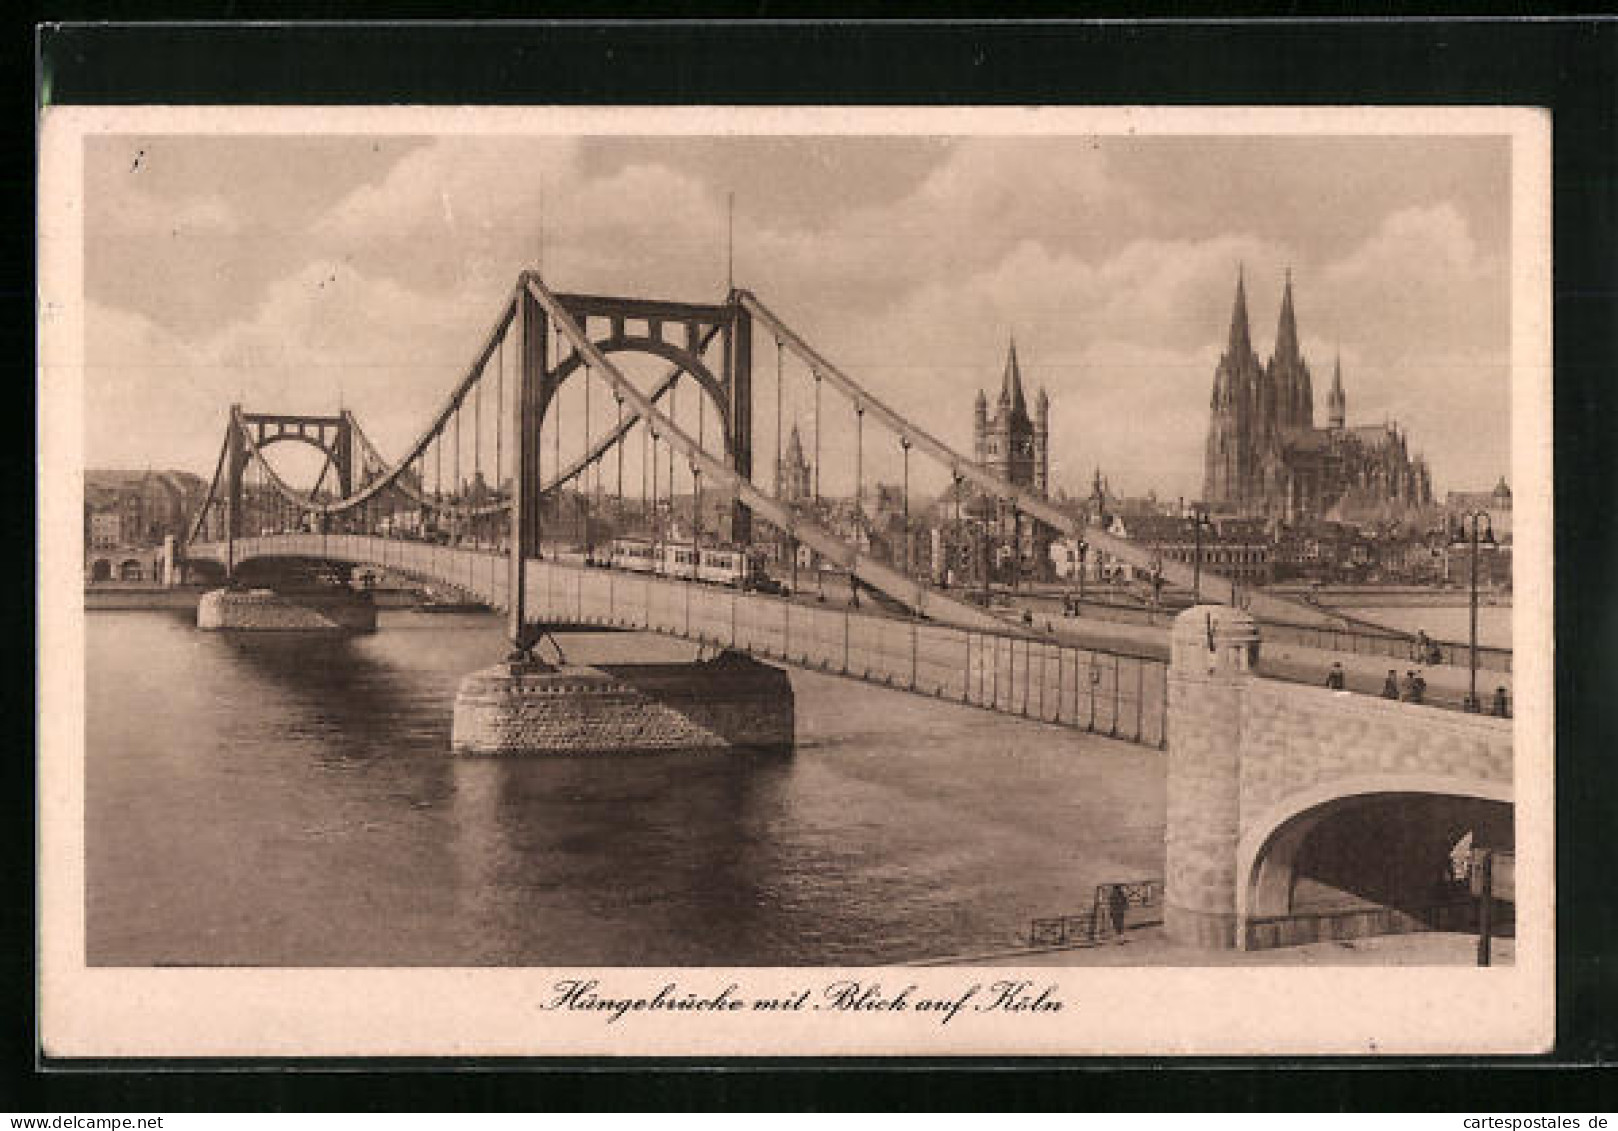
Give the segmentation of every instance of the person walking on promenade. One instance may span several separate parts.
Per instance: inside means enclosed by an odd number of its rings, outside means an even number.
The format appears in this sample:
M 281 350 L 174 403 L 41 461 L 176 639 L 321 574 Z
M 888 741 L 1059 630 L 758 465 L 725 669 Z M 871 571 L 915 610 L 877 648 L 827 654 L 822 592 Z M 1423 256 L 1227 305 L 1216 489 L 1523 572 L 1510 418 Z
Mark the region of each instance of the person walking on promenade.
M 1400 689 L 1400 700 L 1418 704 L 1422 703 L 1425 689 L 1425 681 L 1413 669 L 1408 671 Z
M 1426 685 L 1425 680 L 1413 669 L 1408 671 L 1405 679 L 1401 687 L 1401 700 L 1417 704 L 1422 704 Z
M 1125 928 L 1128 906 L 1128 899 L 1123 890 L 1122 885 L 1112 884 L 1107 903 L 1113 934 L 1121 935 Z
M 1340 661 L 1334 661 L 1326 679 L 1326 685 L 1327 689 L 1338 691 L 1345 691 L 1345 673 Z
M 1387 674 L 1382 692 L 1382 697 L 1395 700 L 1400 699 L 1400 688 L 1396 669 L 1389 669 Z
M 1494 696 L 1492 713 L 1496 716 L 1503 718 L 1510 717 L 1507 689 L 1503 686 L 1497 686 Z

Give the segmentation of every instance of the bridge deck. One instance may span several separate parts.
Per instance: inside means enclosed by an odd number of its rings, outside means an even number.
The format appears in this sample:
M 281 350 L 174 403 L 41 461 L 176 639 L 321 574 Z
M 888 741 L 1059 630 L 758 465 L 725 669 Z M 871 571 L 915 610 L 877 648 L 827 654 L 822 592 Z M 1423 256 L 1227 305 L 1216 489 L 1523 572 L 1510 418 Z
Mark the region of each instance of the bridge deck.
M 1032 638 L 1008 629 L 1002 633 L 850 610 L 807 605 L 778 597 L 633 573 L 528 560 L 526 582 L 534 623 L 569 623 L 648 631 L 745 652 L 756 657 L 1162 748 L 1166 740 L 1167 675 L 1164 661 Z M 237 561 L 266 557 L 318 558 L 377 566 L 427 581 L 455 586 L 498 608 L 506 607 L 509 579 L 504 553 L 358 535 L 292 534 L 237 540 Z M 193 544 L 192 557 L 224 561 L 223 543 Z

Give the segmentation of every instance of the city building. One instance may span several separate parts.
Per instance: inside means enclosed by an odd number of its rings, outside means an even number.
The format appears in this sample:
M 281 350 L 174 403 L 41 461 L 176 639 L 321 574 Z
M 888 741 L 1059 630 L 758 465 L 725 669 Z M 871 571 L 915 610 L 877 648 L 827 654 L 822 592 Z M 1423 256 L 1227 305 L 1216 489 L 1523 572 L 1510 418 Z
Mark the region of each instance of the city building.
M 1512 532 L 1512 493 L 1503 475 L 1492 490 L 1469 492 L 1451 491 L 1445 496 L 1444 507 L 1447 518 L 1454 524 L 1462 515 L 1482 511 L 1487 514 L 1487 523 L 1497 541 L 1510 539 Z
M 1391 517 L 1432 505 L 1430 472 L 1423 456 L 1410 454 L 1408 439 L 1395 423 L 1349 427 L 1340 360 L 1334 365 L 1326 428 L 1315 427 L 1313 377 L 1300 345 L 1289 270 L 1283 297 L 1274 350 L 1268 363 L 1262 364 L 1251 343 L 1244 282 L 1239 273 L 1227 347 L 1214 374 L 1206 448 L 1203 502 L 1215 512 L 1244 516 L 1280 518 L 1288 523 L 1322 516 L 1369 521 Z
M 149 471 L 89 470 L 85 472 L 83 505 L 86 548 L 145 547 L 160 545 L 167 535 L 183 540 L 206 493 L 206 483 L 196 475 L 179 471 Z
M 1107 532 L 1150 547 L 1160 560 L 1190 565 L 1196 563 L 1199 549 L 1202 566 L 1208 572 L 1249 585 L 1265 584 L 1273 580 L 1272 553 L 1274 542 L 1267 522 L 1261 519 L 1226 516 L 1200 519 L 1194 516 L 1151 514 L 1113 515 Z M 1117 572 L 1122 563 L 1104 563 L 1101 569 Z M 1141 570 L 1125 571 L 1125 576 L 1141 576 Z
M 117 510 L 93 513 L 89 517 L 89 536 L 87 540 L 88 546 L 93 549 L 111 549 L 122 545 L 121 528 L 121 517 Z

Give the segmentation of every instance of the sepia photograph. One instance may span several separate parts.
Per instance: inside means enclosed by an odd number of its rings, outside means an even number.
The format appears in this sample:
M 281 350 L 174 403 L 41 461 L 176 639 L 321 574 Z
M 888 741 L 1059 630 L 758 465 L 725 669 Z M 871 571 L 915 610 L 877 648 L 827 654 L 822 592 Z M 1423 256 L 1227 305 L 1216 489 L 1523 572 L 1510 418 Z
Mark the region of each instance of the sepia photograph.
M 46 1041 L 80 1054 L 810 1052 L 1535 1051 L 1551 1039 L 1553 951 L 1548 120 L 1528 110 L 171 109 L 58 108 L 43 119 L 41 247 L 41 859 Z

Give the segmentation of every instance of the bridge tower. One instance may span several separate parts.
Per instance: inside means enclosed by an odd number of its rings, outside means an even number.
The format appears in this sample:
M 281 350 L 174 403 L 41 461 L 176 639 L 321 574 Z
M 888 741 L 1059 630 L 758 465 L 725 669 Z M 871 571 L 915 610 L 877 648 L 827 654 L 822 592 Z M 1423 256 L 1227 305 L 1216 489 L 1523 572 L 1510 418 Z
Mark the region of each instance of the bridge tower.
M 719 417 L 726 461 L 740 477 L 751 479 L 753 468 L 752 314 L 744 304 L 746 292 L 734 289 L 722 303 L 707 304 L 615 296 L 564 294 L 555 297 L 603 354 L 623 352 L 647 354 L 670 362 L 694 385 Z M 541 532 L 540 432 L 564 384 L 583 368 L 583 360 L 571 349 L 552 357 L 554 337 L 546 311 L 526 284 L 518 287 L 512 330 L 519 344 L 519 386 L 513 409 L 517 458 L 511 519 L 512 558 L 507 632 L 516 652 L 527 654 L 542 633 L 526 623 L 530 612 L 522 561 L 539 556 Z M 752 543 L 752 512 L 738 499 L 731 504 L 730 540 L 743 545 Z M 703 358 L 715 336 L 720 340 L 722 362 L 716 374 Z
M 242 530 L 244 472 L 254 456 L 251 448 L 260 450 L 276 442 L 293 441 L 308 444 L 323 452 L 336 479 L 336 498 L 346 498 L 352 494 L 355 447 L 353 418 L 345 409 L 335 416 L 288 414 L 245 413 L 239 404 L 232 404 L 226 440 L 225 471 L 227 576 L 235 575 L 235 543 L 249 532 Z M 328 519 L 321 515 L 323 527 Z

